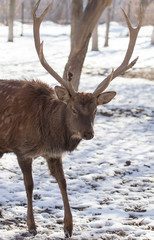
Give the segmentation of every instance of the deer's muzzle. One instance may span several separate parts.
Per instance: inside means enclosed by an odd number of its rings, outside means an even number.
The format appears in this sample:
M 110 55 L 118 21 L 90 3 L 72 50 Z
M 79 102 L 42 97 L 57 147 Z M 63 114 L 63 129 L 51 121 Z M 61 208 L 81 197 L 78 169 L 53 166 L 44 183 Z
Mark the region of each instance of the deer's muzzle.
M 89 140 L 93 138 L 94 136 L 94 132 L 92 131 L 87 131 L 83 133 L 83 137 L 82 138 L 86 140 Z

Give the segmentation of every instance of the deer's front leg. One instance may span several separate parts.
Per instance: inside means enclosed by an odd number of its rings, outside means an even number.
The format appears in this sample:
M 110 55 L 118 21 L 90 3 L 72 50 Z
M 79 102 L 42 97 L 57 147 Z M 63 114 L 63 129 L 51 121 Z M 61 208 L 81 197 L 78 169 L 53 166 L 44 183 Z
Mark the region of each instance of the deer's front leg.
M 48 158 L 47 161 L 48 165 L 51 175 L 55 177 L 57 181 L 61 192 L 64 205 L 64 230 L 66 237 L 71 237 L 72 234 L 73 224 L 72 216 L 70 207 L 67 192 L 66 180 L 65 178 L 62 163 L 62 159 L 60 158 Z
M 32 159 L 23 159 L 18 157 L 18 159 L 19 165 L 21 169 L 23 174 L 25 187 L 27 196 L 27 223 L 29 231 L 35 235 L 37 233 L 36 230 L 35 222 L 33 214 L 32 198 L 33 190 L 33 186 L 32 169 Z

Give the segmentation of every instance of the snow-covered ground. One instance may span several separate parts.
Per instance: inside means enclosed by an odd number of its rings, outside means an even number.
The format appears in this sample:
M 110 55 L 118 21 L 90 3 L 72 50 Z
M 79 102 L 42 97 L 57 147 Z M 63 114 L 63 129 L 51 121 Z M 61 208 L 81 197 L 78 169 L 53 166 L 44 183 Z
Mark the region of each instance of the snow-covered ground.
M 154 82 L 142 79 L 128 79 L 119 77 L 111 83 L 110 89 L 117 91 L 117 96 L 110 104 L 99 108 L 95 123 L 95 138 L 90 141 L 82 141 L 79 147 L 71 154 L 65 155 L 63 159 L 68 188 L 68 192 L 74 220 L 74 230 L 72 240 L 144 240 L 154 240 L 154 234 L 154 110 Z M 0 208 L 2 212 L 0 216 L 0 240 L 31 239 L 38 240 L 63 239 L 63 206 L 60 193 L 55 180 L 49 175 L 45 161 L 41 158 L 36 159 L 33 164 L 33 173 L 35 185 L 34 196 L 34 211 L 38 233 L 35 237 L 28 234 L 26 223 L 26 214 L 27 206 L 22 174 L 19 168 L 14 154 L 6 154 L 0 160 Z M 16 22 L 14 43 L 7 43 L 7 27 L 0 25 L 0 78 L 29 79 L 40 79 L 52 86 L 56 84 L 55 80 L 45 72 L 38 60 L 34 47 L 31 25 L 24 25 L 24 37 L 20 38 L 20 23 Z M 103 78 L 100 74 L 104 68 L 116 68 L 121 62 L 127 47 L 128 39 L 126 35 L 128 29 L 112 22 L 109 47 L 103 49 L 104 24 L 99 29 L 99 38 L 100 52 L 93 52 L 89 51 L 84 65 L 80 88 L 84 91 L 92 91 Z M 69 26 L 60 26 L 46 21 L 42 26 L 41 34 L 45 42 L 44 47 L 45 56 L 52 67 L 61 75 L 65 65 L 69 51 Z M 139 68 L 154 67 L 154 47 L 150 46 L 150 39 L 152 26 L 141 28 L 134 53 L 134 57 L 141 56 L 135 67 Z

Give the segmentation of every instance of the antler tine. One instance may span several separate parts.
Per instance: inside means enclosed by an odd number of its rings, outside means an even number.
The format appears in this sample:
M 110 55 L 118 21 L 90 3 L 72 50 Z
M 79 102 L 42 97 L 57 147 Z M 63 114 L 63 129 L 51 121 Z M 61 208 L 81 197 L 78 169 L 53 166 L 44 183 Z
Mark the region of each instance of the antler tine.
M 71 94 L 71 90 L 70 90 L 68 85 L 66 81 L 57 74 L 53 69 L 47 62 L 44 56 L 43 49 L 43 40 L 41 44 L 40 41 L 40 27 L 42 20 L 43 22 L 44 17 L 53 3 L 53 1 L 51 2 L 41 15 L 40 17 L 36 17 L 36 12 L 39 6 L 41 0 L 38 0 L 38 1 L 35 6 L 33 12 L 33 27 L 34 39 L 36 50 L 38 54 L 39 59 L 42 65 L 47 71 L 48 72 L 63 86 L 67 89 L 70 94 Z
M 113 75 L 114 71 L 112 68 L 112 71 L 110 75 L 108 75 L 108 77 L 103 80 L 104 81 L 100 83 L 97 88 L 93 93 L 93 95 L 97 97 L 97 96 L 107 88 L 113 78 Z
M 124 59 L 122 64 L 128 64 L 129 61 L 132 55 L 136 41 L 138 34 L 139 31 L 141 27 L 142 21 L 142 7 L 140 4 L 140 12 L 139 23 L 137 27 L 135 28 L 133 28 L 126 13 L 125 13 L 124 9 L 121 8 L 127 24 L 129 31 L 130 35 L 130 39 L 127 51 Z
M 34 21 L 33 28 L 34 36 L 35 44 L 38 55 L 39 55 L 40 45 L 40 34 L 39 34 L 41 22 L 42 22 L 46 14 L 51 6 L 52 6 L 53 2 L 53 1 L 50 3 L 41 15 L 40 17 L 36 17 L 36 12 L 38 8 L 41 1 L 42 0 L 38 0 L 38 1 L 35 6 L 33 12 L 33 23 Z M 37 37 L 35 40 L 35 35 Z M 39 40 L 36 41 L 36 39 L 37 39 Z
M 130 63 L 129 62 L 133 52 L 135 45 L 139 30 L 140 30 L 142 22 L 142 6 L 140 6 L 140 12 L 139 23 L 137 27 L 135 28 L 133 28 L 131 24 L 127 15 L 123 9 L 122 10 L 128 27 L 130 34 L 130 38 L 127 51 L 126 52 L 124 59 L 122 63 L 112 74 L 112 78 L 111 80 L 111 75 L 107 76 L 98 86 L 93 93 L 94 96 L 98 96 L 100 93 L 106 89 L 110 82 L 112 80 L 118 76 L 119 75 L 123 73 L 127 70 L 133 67 L 137 61 L 138 59 L 138 57 L 136 58 Z

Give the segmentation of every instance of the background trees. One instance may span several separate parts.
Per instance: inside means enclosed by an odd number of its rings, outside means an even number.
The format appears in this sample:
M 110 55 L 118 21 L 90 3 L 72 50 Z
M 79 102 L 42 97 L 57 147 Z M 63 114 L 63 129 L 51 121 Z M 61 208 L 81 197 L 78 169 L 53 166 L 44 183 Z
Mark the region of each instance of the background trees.
M 152 25 L 154 21 L 154 13 L 153 15 L 154 7 L 154 1 L 152 0 L 112 0 L 111 19 L 111 21 L 118 21 L 118 22 L 122 19 L 119 13 L 121 12 L 120 7 L 126 8 L 125 9 L 130 16 L 132 21 L 138 20 L 137 19 L 137 10 L 140 4 L 144 5 L 143 6 L 144 12 L 144 20 L 143 24 L 146 25 Z M 51 20 L 61 24 L 65 24 L 70 23 L 71 15 L 71 8 L 72 0 L 56 0 L 55 2 L 54 0 L 52 15 L 51 13 L 47 14 L 46 19 L 47 20 Z M 34 4 L 38 1 L 36 0 L 29 0 L 31 1 L 23 0 L 16 0 L 15 3 L 15 19 L 20 21 L 21 17 L 21 8 L 23 1 L 24 3 L 24 10 L 25 22 L 29 22 L 32 21 L 32 11 Z M 12 0 L 1 0 L 0 3 L 0 21 L 1 23 L 5 23 L 7 22 L 7 18 L 9 6 L 9 2 Z M 106 21 L 106 19 L 107 9 L 101 17 L 100 21 L 101 23 Z M 42 8 L 43 10 L 43 5 L 48 5 L 50 1 L 51 0 L 43 0 Z M 83 7 L 84 9 L 86 5 L 89 0 L 78 0 L 83 2 Z
M 144 18 L 143 24 L 153 24 L 154 20 L 154 1 L 150 0 L 132 0 L 128 1 L 124 0 L 123 1 L 119 0 L 58 0 L 54 2 L 54 3 L 51 11 L 46 16 L 45 20 L 51 20 L 57 23 L 64 24 L 71 23 L 71 31 L 70 52 L 67 63 L 65 67 L 63 75 L 64 79 L 66 79 L 68 69 L 71 67 L 71 70 L 73 74 L 73 83 L 76 90 L 78 89 L 81 72 L 90 39 L 93 32 L 93 41 L 92 50 L 96 51 L 99 49 L 98 42 L 98 33 L 97 24 L 108 22 L 107 26 L 105 42 L 105 46 L 108 46 L 109 30 L 109 25 L 110 21 L 119 21 L 122 23 L 123 19 L 120 17 L 122 16 L 120 6 L 123 7 L 129 16 L 132 22 L 137 21 L 138 17 L 138 13 L 139 5 L 142 4 L 143 6 Z M 37 0 L 25 1 L 27 0 L 1 0 L 2 4 L 0 6 L 0 22 L 5 24 L 9 24 L 9 28 L 8 41 L 13 41 L 13 19 L 21 21 L 23 15 L 24 15 L 24 19 L 22 21 L 26 23 L 32 23 L 32 10 Z M 49 4 L 50 0 L 43 0 L 40 7 L 40 12 Z M 151 44 L 154 44 L 154 30 L 151 39 Z M 22 8 L 24 2 L 24 9 Z
M 8 35 L 8 41 L 13 42 L 13 25 L 15 10 L 15 0 L 10 0 L 9 5 L 8 21 L 8 28 L 9 26 L 8 30 L 9 28 Z
M 154 45 L 154 28 L 153 26 L 153 30 L 151 38 L 151 44 Z

